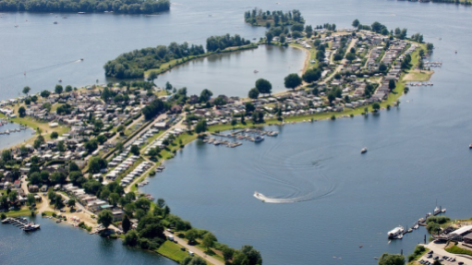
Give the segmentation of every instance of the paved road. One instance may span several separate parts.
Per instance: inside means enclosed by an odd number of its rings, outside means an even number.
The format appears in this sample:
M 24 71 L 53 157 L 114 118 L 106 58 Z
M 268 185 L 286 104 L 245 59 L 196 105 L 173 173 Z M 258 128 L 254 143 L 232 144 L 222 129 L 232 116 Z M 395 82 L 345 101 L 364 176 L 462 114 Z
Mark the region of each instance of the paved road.
M 176 236 L 174 236 L 174 240 L 177 241 L 178 244 L 195 253 L 195 255 L 197 255 L 203 258 L 209 263 L 213 264 L 214 265 L 224 265 L 224 262 L 221 261 L 211 256 L 206 255 L 202 250 L 194 246 L 188 245 L 186 241 L 183 239 L 179 238 Z M 173 235 L 167 231 L 165 231 L 165 234 L 168 238 L 168 236 Z

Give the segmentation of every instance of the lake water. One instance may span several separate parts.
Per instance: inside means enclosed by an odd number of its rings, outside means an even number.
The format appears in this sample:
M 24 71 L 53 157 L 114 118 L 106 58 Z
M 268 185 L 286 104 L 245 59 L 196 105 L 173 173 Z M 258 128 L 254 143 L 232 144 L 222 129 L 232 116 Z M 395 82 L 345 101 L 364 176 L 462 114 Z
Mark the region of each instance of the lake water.
M 32 129 L 28 128 L 28 129 L 18 132 L 10 133 L 9 135 L 3 134 L 5 135 L 0 135 L 0 150 L 10 147 L 25 141 L 26 140 L 32 137 L 32 133 L 34 132 Z M 11 123 L 7 123 L 1 126 L 0 127 L 0 131 L 3 132 L 7 130 L 17 129 L 20 128 L 20 124 Z
M 7 265 L 22 264 L 69 264 L 73 265 L 90 264 L 138 264 L 143 265 L 147 264 L 170 265 L 174 265 L 177 263 L 152 253 L 129 248 L 123 245 L 121 240 L 111 240 L 95 235 L 90 235 L 82 230 L 65 224 L 56 224 L 54 221 L 37 217 L 33 221 L 41 225 L 41 230 L 29 233 L 26 233 L 12 225 L 0 225 L 0 252 L 1 264 Z
M 257 79 L 262 78 L 269 80 L 272 84 L 272 92 L 279 92 L 285 90 L 283 77 L 291 73 L 301 73 L 305 59 L 306 53 L 300 49 L 288 47 L 260 46 L 256 49 L 248 50 L 229 53 L 217 54 L 189 62 L 159 76 L 155 83 L 160 87 L 165 87 L 166 82 L 170 82 L 175 87 L 185 87 L 189 88 L 189 94 L 197 94 L 205 88 L 210 89 L 215 96 L 223 94 L 229 96 L 238 96 L 247 97 L 248 90 L 254 87 Z M 258 73 L 253 72 L 257 69 Z
M 424 229 L 408 235 L 402 240 L 388 244 L 386 232 L 398 225 L 409 226 L 426 213 L 432 211 L 436 202 L 448 209 L 448 215 L 454 218 L 469 218 L 472 214 L 472 207 L 466 197 L 469 192 L 472 154 L 467 147 L 471 142 L 472 121 L 470 99 L 472 78 L 468 71 L 472 66 L 471 37 L 472 9 L 456 5 L 411 3 L 403 1 L 368 0 L 294 1 L 278 4 L 274 1 L 212 1 L 198 2 L 184 0 L 173 3 L 171 12 L 157 16 L 71 15 L 64 19 L 45 14 L 2 14 L 0 36 L 3 40 L 0 45 L 0 87 L 2 98 L 15 97 L 24 85 L 30 85 L 34 92 L 53 87 L 58 78 L 62 78 L 65 84 L 84 85 L 103 80 L 103 63 L 123 52 L 138 48 L 185 41 L 202 44 L 208 36 L 229 33 L 251 39 L 263 36 L 265 29 L 249 27 L 243 23 L 243 12 L 256 6 L 264 9 L 277 10 L 300 9 L 309 24 L 337 23 L 338 28 L 348 27 L 356 17 L 368 25 L 377 20 L 391 27 L 407 27 L 410 35 L 420 31 L 436 48 L 431 60 L 441 60 L 444 64 L 432 77 L 433 87 L 411 88 L 409 94 L 401 98 L 400 108 L 382 112 L 378 117 L 370 116 L 285 126 L 277 138 L 271 138 L 258 145 L 247 143 L 234 149 L 192 143 L 167 164 L 166 171 L 154 178 L 144 191 L 165 198 L 174 213 L 191 221 L 194 226 L 214 232 L 220 241 L 236 247 L 249 243 L 261 251 L 266 264 L 376 264 L 375 258 L 386 252 L 411 252 L 415 244 L 423 241 Z M 291 198 L 300 202 L 285 204 L 265 204 L 252 197 L 255 190 L 272 197 Z M 45 230 L 51 241 L 55 239 L 59 232 Z M 358 151 L 365 145 L 370 151 L 362 157 Z M 120 252 L 125 257 L 139 257 L 133 252 Z M 37 250 L 31 247 L 28 252 L 32 261 Z M 90 255 L 100 255 L 100 250 L 89 249 Z M 121 245 L 113 245 L 114 251 L 121 251 Z M 71 63 L 80 58 L 86 59 L 81 63 Z M 219 80 L 209 87 L 220 87 Z M 55 26 L 51 23 L 56 19 L 61 23 Z M 75 235 L 68 240 L 78 241 Z M 188 86 L 189 90 L 202 88 Z M 204 68 L 205 62 L 196 63 Z

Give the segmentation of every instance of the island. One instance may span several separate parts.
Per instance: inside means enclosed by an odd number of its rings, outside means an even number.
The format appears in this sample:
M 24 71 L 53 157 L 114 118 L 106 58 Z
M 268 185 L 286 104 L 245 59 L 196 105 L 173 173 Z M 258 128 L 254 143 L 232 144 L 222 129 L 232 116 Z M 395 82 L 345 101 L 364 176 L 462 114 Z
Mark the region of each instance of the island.
M 79 1 L 61 0 L 51 0 L 47 1 L 35 0 L 6 0 L 4 1 L 0 1 L 0 12 L 34 12 L 49 13 L 53 12 L 70 13 L 77 13 L 81 14 L 90 13 L 106 13 L 129 14 L 149 14 L 166 11 L 170 11 L 170 0 L 152 0 L 140 1 L 132 0 L 124 2 L 118 1 L 109 1 L 105 0 L 87 1 L 83 0 Z
M 22 97 L 0 102 L 0 118 L 32 127 L 36 132 L 30 141 L 2 151 L 0 163 L 0 207 L 6 211 L 0 215 L 4 221 L 16 216 L 41 213 L 43 217 L 60 222 L 66 221 L 91 232 L 114 238 L 122 238 L 125 244 L 155 251 L 184 264 L 262 264 L 262 255 L 251 246 L 246 245 L 237 250 L 219 242 L 211 232 L 194 228 L 190 223 L 173 214 L 164 199 L 139 192 L 138 188 L 147 184 L 153 176 L 165 170 L 165 161 L 185 149 L 185 145 L 195 140 L 235 148 L 245 141 L 262 142 L 265 136 L 277 136 L 277 131 L 264 131 L 265 125 L 326 120 L 332 122 L 339 118 L 351 118 L 359 114 L 367 118 L 371 115 L 380 115 L 382 109 L 388 110 L 400 104 L 399 97 L 409 91 L 409 86 L 430 86 L 428 79 L 433 73 L 430 68 L 440 66 L 440 62 L 428 62 L 427 58 L 434 48 L 433 44 L 423 43 L 422 34 L 413 34 L 408 38 L 406 29 L 389 30 L 379 22 L 364 26 L 356 18 L 351 29 L 337 29 L 335 24 L 305 26 L 300 14 L 287 21 L 291 27 L 276 22 L 275 16 L 284 15 L 276 12 L 255 13 L 256 21 L 273 20 L 267 26 L 267 34 L 257 43 L 251 43 L 237 35 L 226 35 L 207 38 L 206 51 L 202 46 L 173 43 L 167 46 L 137 50 L 121 55 L 105 65 L 106 75 L 119 79 L 119 83 L 95 84 L 80 88 L 57 85 L 53 92 L 46 90 L 31 96 L 29 87 L 24 88 Z M 260 45 L 279 45 L 306 51 L 306 60 L 301 75 L 292 72 L 283 79 L 287 91 L 273 94 L 271 82 L 260 78 L 249 91 L 247 99 L 224 94 L 214 97 L 210 90 L 205 89 L 198 95 L 188 95 L 186 87 L 177 88 L 168 83 L 163 87 L 157 87 L 154 82 L 158 75 L 180 64 L 215 53 L 257 48 Z M 215 138 L 229 137 L 241 140 L 236 144 Z

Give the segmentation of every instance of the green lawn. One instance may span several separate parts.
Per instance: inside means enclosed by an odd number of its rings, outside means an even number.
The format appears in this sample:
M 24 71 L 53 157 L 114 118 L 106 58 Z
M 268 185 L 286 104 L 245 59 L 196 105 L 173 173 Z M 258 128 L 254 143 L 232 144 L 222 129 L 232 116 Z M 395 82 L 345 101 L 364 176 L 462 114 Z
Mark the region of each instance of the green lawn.
M 168 258 L 178 262 L 180 263 L 184 258 L 188 256 L 188 252 L 181 250 L 179 245 L 170 241 L 165 241 L 156 251 L 160 254 Z
M 453 246 L 445 248 L 446 251 L 450 253 L 457 254 L 462 254 L 472 256 L 472 250 L 470 250 L 464 249 L 456 245 L 453 245 Z
M 31 215 L 31 212 L 28 207 L 23 207 L 19 210 L 17 210 L 5 212 L 5 215 L 10 217 L 27 216 Z

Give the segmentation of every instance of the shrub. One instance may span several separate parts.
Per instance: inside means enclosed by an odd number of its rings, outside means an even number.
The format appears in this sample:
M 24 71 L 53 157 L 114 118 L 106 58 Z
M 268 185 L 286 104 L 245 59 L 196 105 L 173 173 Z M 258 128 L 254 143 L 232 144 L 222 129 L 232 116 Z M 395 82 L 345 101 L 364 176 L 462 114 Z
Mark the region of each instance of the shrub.
M 336 121 L 336 116 L 334 115 L 332 115 L 330 119 L 334 121 L 335 119 Z
M 1 217 L 1 221 L 2 220 L 6 218 L 6 215 L 3 213 L 2 212 L 0 219 Z

